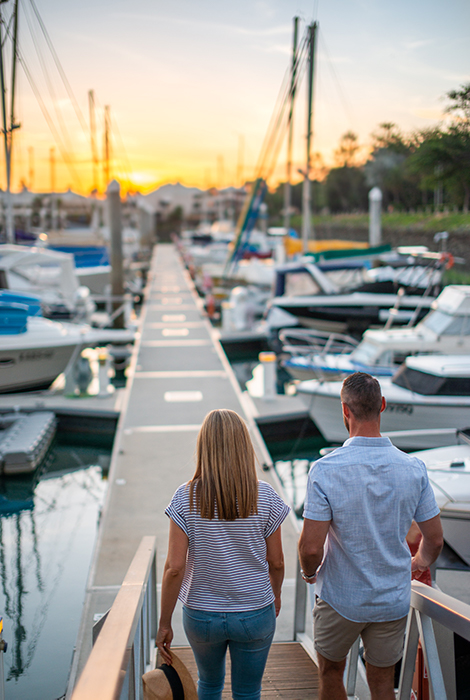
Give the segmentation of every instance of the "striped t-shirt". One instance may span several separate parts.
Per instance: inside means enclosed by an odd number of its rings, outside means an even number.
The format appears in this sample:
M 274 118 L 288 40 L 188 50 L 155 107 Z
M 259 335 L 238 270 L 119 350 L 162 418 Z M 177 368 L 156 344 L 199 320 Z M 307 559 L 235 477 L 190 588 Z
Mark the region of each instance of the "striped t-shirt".
M 194 508 L 190 513 L 189 504 L 189 484 L 184 484 L 178 488 L 165 512 L 188 536 L 189 542 L 186 569 L 179 595 L 181 602 L 191 608 L 209 611 L 239 611 L 254 610 L 265 607 L 275 601 L 270 582 L 266 557 L 266 538 L 273 534 L 285 519 L 290 509 L 269 484 L 260 480 L 258 492 L 258 514 L 232 521 L 201 518 Z

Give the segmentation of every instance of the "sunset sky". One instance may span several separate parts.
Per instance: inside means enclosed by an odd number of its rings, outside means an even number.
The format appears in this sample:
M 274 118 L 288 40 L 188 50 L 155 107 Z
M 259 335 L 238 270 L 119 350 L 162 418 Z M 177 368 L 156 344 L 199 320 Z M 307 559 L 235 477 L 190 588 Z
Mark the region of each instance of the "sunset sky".
M 221 187 L 251 178 L 290 59 L 293 16 L 301 17 L 300 32 L 314 19 L 319 21 L 313 148 L 330 165 L 341 135 L 350 129 L 358 135 L 365 155 L 372 131 L 383 121 L 394 122 L 405 131 L 431 126 L 441 119 L 445 93 L 470 80 L 469 0 L 450 0 L 444 5 L 433 0 L 337 0 L 239 0 L 235 2 L 208 0 L 134 0 L 128 3 L 121 0 L 34 0 L 85 120 L 89 124 L 88 91 L 94 89 L 96 103 L 97 141 L 100 161 L 103 153 L 103 107 L 110 105 L 112 140 L 111 176 L 148 192 L 163 183 L 179 181 L 187 185 Z M 89 133 L 80 125 L 35 17 L 30 0 L 20 0 L 20 51 L 57 131 L 63 122 L 62 150 L 70 164 L 68 168 L 21 66 L 19 66 L 15 113 L 22 127 L 15 132 L 12 190 L 19 190 L 21 181 L 37 192 L 51 188 L 51 147 L 55 148 L 52 170 L 58 192 L 68 187 L 88 194 L 94 181 Z M 295 169 L 303 166 L 306 120 L 303 84 L 296 109 L 295 128 Z M 286 150 L 282 148 L 276 178 L 283 177 Z M 12 0 L 1 7 L 6 18 L 11 12 Z M 98 186 L 103 189 L 103 166 L 100 162 Z M 2 155 L 0 186 L 4 187 L 4 160 Z M 35 51 L 30 25 L 41 54 Z

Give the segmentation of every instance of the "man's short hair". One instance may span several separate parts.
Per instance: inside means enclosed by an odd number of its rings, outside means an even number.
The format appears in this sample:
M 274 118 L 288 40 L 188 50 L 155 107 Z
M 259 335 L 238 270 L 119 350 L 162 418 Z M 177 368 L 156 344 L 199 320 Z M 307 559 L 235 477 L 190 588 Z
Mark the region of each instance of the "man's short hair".
M 382 403 L 382 394 L 379 382 L 369 374 L 361 372 L 356 372 L 346 378 L 343 383 L 341 393 L 341 399 L 343 403 L 347 404 L 357 421 L 365 421 L 379 417 Z

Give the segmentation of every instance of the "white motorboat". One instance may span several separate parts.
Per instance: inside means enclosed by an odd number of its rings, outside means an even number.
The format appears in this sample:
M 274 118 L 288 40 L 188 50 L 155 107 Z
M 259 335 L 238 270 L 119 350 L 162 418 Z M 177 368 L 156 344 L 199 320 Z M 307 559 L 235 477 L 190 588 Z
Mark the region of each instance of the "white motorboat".
M 272 313 L 279 309 L 294 319 L 296 325 L 328 332 L 345 333 L 359 337 L 369 328 L 383 326 L 390 318 L 396 326 L 418 321 L 428 313 L 435 298 L 441 290 L 440 284 L 445 262 L 430 253 L 425 254 L 431 258 L 426 263 L 418 257 L 411 265 L 407 257 L 393 265 L 368 270 L 362 266 L 355 270 L 361 274 L 361 281 L 352 276 L 348 287 L 335 283 L 333 273 L 344 275 L 346 265 L 342 263 L 324 265 L 320 275 L 317 267 L 311 263 L 286 266 L 277 270 L 275 297 L 269 302 L 266 321 L 268 327 L 275 327 L 270 320 Z
M 441 512 L 441 518 L 446 543 L 470 566 L 470 443 L 468 435 L 460 433 L 460 439 L 464 440 L 464 444 L 424 450 L 413 454 L 422 460 L 426 465 L 431 483 Z
M 309 351 L 308 346 L 289 343 L 289 337 L 303 331 L 285 331 L 280 334 L 281 339 L 284 334 L 290 356 L 281 363 L 293 378 L 303 380 L 316 378 L 324 380 L 340 379 L 357 371 L 367 372 L 376 376 L 392 376 L 406 356 L 416 354 L 459 354 L 470 353 L 470 285 L 451 285 L 446 287 L 432 304 L 432 309 L 425 318 L 414 327 L 382 330 L 368 330 L 356 348 L 345 353 L 330 351 L 328 341 L 322 350 Z M 312 337 L 312 346 L 316 340 Z
M 438 433 L 441 428 L 455 430 L 455 426 L 470 427 L 470 355 L 429 355 L 408 357 L 392 378 L 378 378 L 387 404 L 381 420 L 382 433 L 395 432 L 394 443 L 399 448 L 408 450 L 442 446 L 455 443 L 455 437 L 445 432 Z M 342 385 L 341 381 L 325 382 L 312 380 L 299 383 L 297 392 L 307 405 L 310 414 L 326 441 L 335 444 L 343 443 L 348 436 L 342 417 L 340 393 Z
M 71 254 L 40 247 L 33 247 L 5 244 L 0 246 L 0 288 L 39 296 L 46 316 L 53 319 L 74 319 L 88 321 L 97 307 L 92 300 L 89 289 L 81 285 L 76 273 L 73 254 Z
M 0 393 L 42 389 L 46 388 L 63 372 L 84 347 L 98 346 L 113 342 L 122 343 L 132 342 L 135 334 L 131 331 L 107 329 L 92 329 L 89 325 L 54 321 L 42 317 L 38 298 L 31 304 L 31 297 L 24 297 L 24 303 L 19 302 L 21 295 L 14 295 L 15 301 L 11 301 L 11 295 L 7 292 L 0 292 Z

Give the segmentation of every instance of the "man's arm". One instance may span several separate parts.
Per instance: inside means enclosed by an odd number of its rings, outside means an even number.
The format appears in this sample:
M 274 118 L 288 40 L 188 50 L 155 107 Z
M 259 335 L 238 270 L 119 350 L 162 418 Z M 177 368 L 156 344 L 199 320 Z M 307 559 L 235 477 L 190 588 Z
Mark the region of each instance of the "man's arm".
M 302 570 L 309 576 L 313 575 L 317 570 L 323 559 L 324 545 L 331 521 L 322 521 L 312 520 L 304 518 L 303 527 L 298 546 L 299 552 L 299 557 Z M 314 583 L 315 579 L 313 577 L 308 583 Z
M 437 558 L 442 549 L 443 543 L 443 532 L 439 514 L 428 520 L 416 523 L 418 526 L 423 536 L 416 554 L 412 559 L 411 567 L 412 572 L 418 570 L 423 571 L 429 567 Z

